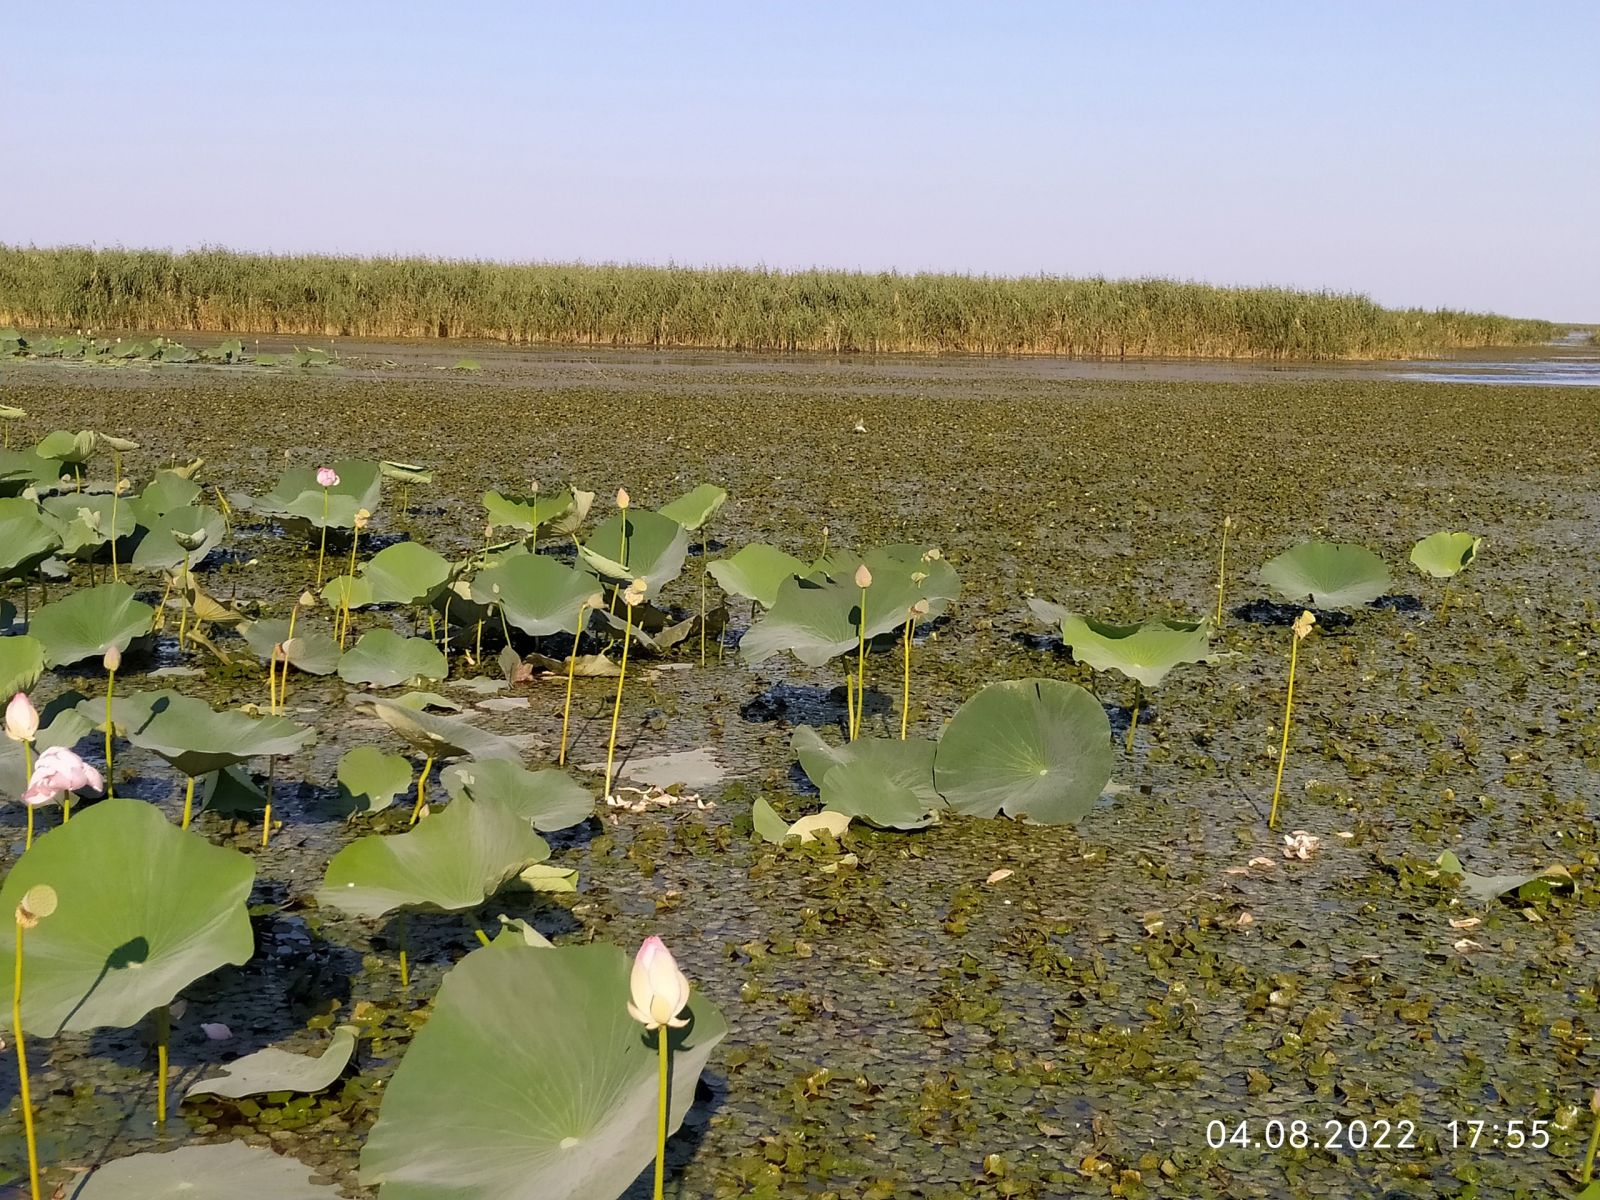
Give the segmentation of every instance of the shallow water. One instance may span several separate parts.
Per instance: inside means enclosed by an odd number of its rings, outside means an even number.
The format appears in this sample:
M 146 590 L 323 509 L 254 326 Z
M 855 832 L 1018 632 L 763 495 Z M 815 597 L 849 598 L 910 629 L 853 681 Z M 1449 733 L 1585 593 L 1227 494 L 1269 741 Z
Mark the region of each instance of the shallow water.
M 681 1196 L 1440 1196 L 1543 1196 L 1567 1189 L 1588 1129 L 1576 1111 L 1600 1076 L 1592 1035 L 1600 993 L 1597 905 L 1595 516 L 1600 417 L 1573 388 L 1418 383 L 1437 364 L 1296 368 L 975 360 L 844 360 L 472 350 L 481 372 L 448 371 L 459 348 L 345 348 L 351 367 L 328 371 L 8 365 L 7 400 L 36 414 L 30 432 L 91 426 L 140 439 L 130 473 L 198 454 L 229 488 L 264 489 L 284 465 L 345 453 L 433 463 L 439 479 L 406 529 L 382 512 L 377 527 L 459 554 L 481 535 L 477 493 L 539 477 L 658 504 L 704 479 L 733 493 L 712 535 L 815 554 L 826 522 L 833 546 L 913 539 L 940 544 L 964 576 L 963 601 L 917 653 L 912 733 L 929 737 L 983 683 L 1041 673 L 1091 684 L 1120 718 L 1132 691 L 1070 662 L 1028 618 L 1027 593 L 1123 618 L 1211 611 L 1221 516 L 1235 516 L 1230 611 L 1267 596 L 1248 577 L 1264 559 L 1311 533 L 1364 542 L 1385 556 L 1408 603 L 1364 610 L 1314 635 L 1302 652 L 1285 826 L 1324 838 L 1309 862 L 1289 861 L 1266 826 L 1287 647 L 1282 626 L 1231 615 L 1217 665 L 1181 669 L 1151 698 L 1132 757 L 1119 750 L 1119 788 L 1076 831 L 957 819 L 916 835 L 851 832 L 859 867 L 827 873 L 828 850 L 778 851 L 748 836 L 748 806 L 762 794 L 791 819 L 816 807 L 787 752 L 791 725 L 841 720 L 840 672 L 723 660 L 643 676 L 623 707 L 630 758 L 708 749 L 730 774 L 700 789 L 711 805 L 617 815 L 551 841 L 583 882 L 575 898 L 501 898 L 470 914 L 411 920 L 418 977 L 406 995 L 393 975 L 394 932 L 320 912 L 308 898 L 332 850 L 357 832 L 329 813 L 334 763 L 352 745 L 396 740 L 346 706 L 342 683 L 297 679 L 290 714 L 321 729 L 318 745 L 279 768 L 285 827 L 262 853 L 256 831 L 205 816 L 202 831 L 257 858 L 257 958 L 192 987 L 173 1059 L 187 1078 L 223 1057 L 270 1044 L 309 1049 L 312 1022 L 367 1007 L 358 1078 L 298 1127 L 208 1103 L 153 1133 L 149 1064 L 137 1030 L 65 1039 L 36 1051 L 47 1156 L 57 1170 L 189 1139 L 236 1135 L 269 1142 L 347 1181 L 391 1070 L 442 974 L 500 914 L 526 917 L 551 937 L 632 942 L 659 931 L 733 1025 L 710 1065 L 707 1099 L 672 1151 Z M 1414 1120 L 1417 1146 L 1355 1152 L 1206 1145 L 1207 1122 L 1273 1118 Z M 304 549 L 258 527 L 240 531 L 237 560 L 207 565 L 214 589 L 282 611 L 305 569 Z M 1477 909 L 1427 874 L 1445 847 L 1487 874 L 1564 863 L 1579 877 L 1578 895 Z M 1440 619 L 1441 587 L 1405 566 L 1414 539 L 1447 527 L 1490 539 Z M 478 716 L 548 758 L 560 730 L 559 684 L 515 688 L 530 704 Z M 1446 1124 L 1468 1118 L 1557 1121 L 1549 1149 L 1452 1148 Z M 175 807 L 182 797 L 169 771 L 130 748 L 119 761 L 119 791 Z M 581 690 L 575 762 L 603 760 L 610 686 L 593 680 Z M 176 683 L 218 702 L 257 699 L 265 684 L 248 671 Z M 868 726 L 898 723 L 893 663 L 875 665 Z M 0 1164 L 20 1161 L 15 1106 L 0 1122 Z M 232 1025 L 234 1044 L 206 1042 L 199 1021 Z M 7 857 L 21 827 L 0 808 Z M 51 680 L 97 695 L 94 675 Z M 693 603 L 693 558 L 676 601 Z

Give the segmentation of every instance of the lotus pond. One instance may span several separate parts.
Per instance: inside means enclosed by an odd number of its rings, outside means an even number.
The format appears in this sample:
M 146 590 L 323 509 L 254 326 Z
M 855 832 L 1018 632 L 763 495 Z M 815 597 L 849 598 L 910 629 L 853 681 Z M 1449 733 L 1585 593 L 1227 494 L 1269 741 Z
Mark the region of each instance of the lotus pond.
M 9 980 L 27 915 L 22 1014 L 44 1194 L 96 1197 L 644 1197 L 652 1194 L 656 1042 L 626 1011 L 632 948 L 660 935 L 695 988 L 673 1055 L 666 1195 L 689 1197 L 1545 1197 L 1578 1193 L 1599 1072 L 1600 969 L 1595 479 L 1600 423 L 1584 391 L 1271 375 L 1240 381 L 1054 378 L 1013 364 L 502 354 L 348 345 L 335 362 L 265 367 L 234 350 L 159 367 L 23 360 L 4 366 L 7 450 L 0 458 L 1 691 L 26 691 L 41 717 L 33 742 L 0 741 L 0 966 Z M 0 1195 L 30 1194 L 14 1035 L 5 1027 Z M 19 804 L 33 752 L 69 747 L 104 779 L 30 811 Z

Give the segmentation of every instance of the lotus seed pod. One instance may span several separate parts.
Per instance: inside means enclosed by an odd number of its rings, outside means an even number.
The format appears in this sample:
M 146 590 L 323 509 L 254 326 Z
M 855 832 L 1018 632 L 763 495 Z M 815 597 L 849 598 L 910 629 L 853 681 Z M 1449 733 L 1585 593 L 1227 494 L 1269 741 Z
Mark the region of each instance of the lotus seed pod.
M 909 610 L 912 615 L 918 617 L 926 616 L 930 610 L 929 602 L 925 599 L 919 599 L 911 605 Z
M 603 593 L 599 592 L 595 592 L 585 600 L 583 607 L 590 609 L 597 610 L 605 606 L 605 601 Z
M 103 666 L 107 672 L 115 672 L 120 669 L 122 658 L 122 652 L 117 646 L 113 645 L 107 648 L 103 656 Z
M 362 508 L 357 510 L 354 516 L 354 526 L 357 531 L 364 530 L 370 522 L 371 514 L 369 510 Z
M 1296 640 L 1302 640 L 1308 636 L 1316 620 L 1314 613 L 1306 609 L 1295 621 L 1292 628 Z
M 630 507 L 630 498 L 626 488 L 619 488 L 616 495 L 616 504 L 619 509 L 626 510 Z
M 871 586 L 872 582 L 872 576 L 870 571 L 865 564 L 861 564 L 857 569 L 855 573 L 855 582 L 858 587 L 864 589 Z
M 633 580 L 623 595 L 623 600 L 630 608 L 635 607 L 643 603 L 648 587 L 648 581 L 643 576 Z
M 299 598 L 299 602 L 300 606 L 308 608 L 314 608 L 317 602 L 316 598 L 310 589 L 302 592 Z
M 56 909 L 58 900 L 55 890 L 47 884 L 38 884 L 27 890 L 15 911 L 16 922 L 24 929 L 33 929 L 39 921 L 52 915 Z

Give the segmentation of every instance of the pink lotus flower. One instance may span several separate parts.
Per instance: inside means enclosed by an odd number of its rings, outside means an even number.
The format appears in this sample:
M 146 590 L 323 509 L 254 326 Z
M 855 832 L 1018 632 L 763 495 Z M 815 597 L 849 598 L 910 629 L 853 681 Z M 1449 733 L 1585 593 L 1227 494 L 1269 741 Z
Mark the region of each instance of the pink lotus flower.
M 12 740 L 24 743 L 31 743 L 37 734 L 39 726 L 39 715 L 28 697 L 25 693 L 17 692 L 6 706 L 4 722 L 6 735 Z
M 27 788 L 21 798 L 25 805 L 36 807 L 55 802 L 66 792 L 89 788 L 104 790 L 104 782 L 101 774 L 67 747 L 49 747 L 39 755 Z
M 688 1024 L 687 1019 L 678 1016 L 687 1005 L 690 997 L 690 984 L 678 967 L 672 955 L 659 937 L 651 936 L 643 942 L 633 964 L 630 981 L 631 999 L 627 1006 L 630 1016 L 652 1031 L 664 1025 L 679 1029 Z
M 340 482 L 340 477 L 332 468 L 322 467 L 317 470 L 316 477 L 317 483 L 325 489 L 337 486 Z

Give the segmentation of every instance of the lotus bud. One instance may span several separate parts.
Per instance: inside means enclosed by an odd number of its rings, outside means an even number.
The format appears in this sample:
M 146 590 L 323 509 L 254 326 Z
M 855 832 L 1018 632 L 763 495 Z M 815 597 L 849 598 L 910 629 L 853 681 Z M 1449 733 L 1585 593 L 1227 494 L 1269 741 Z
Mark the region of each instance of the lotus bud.
M 18 692 L 12 698 L 5 709 L 5 730 L 7 737 L 14 741 L 30 744 L 36 736 L 39 728 L 39 715 L 26 693 Z
M 1224 529 L 1232 529 L 1235 524 L 1231 515 L 1225 516 L 1223 525 Z
M 643 603 L 648 587 L 648 582 L 646 578 L 640 577 L 633 580 L 622 596 L 623 600 L 630 608 L 636 607 Z
M 1591 1112 L 1600 1117 L 1600 1087 L 1597 1087 L 1593 1093 L 1590 1104 Z
M 630 977 L 631 998 L 627 1006 L 630 1016 L 652 1030 L 665 1026 L 680 1028 L 688 1024 L 688 1020 L 678 1015 L 686 1008 L 690 997 L 690 984 L 659 937 L 651 936 L 644 941 L 635 958 Z
M 37 926 L 39 921 L 52 915 L 56 910 L 58 902 L 57 892 L 48 884 L 37 884 L 27 890 L 23 896 L 15 911 L 15 918 L 18 925 L 25 929 L 31 929 Z
M 122 658 L 122 653 L 119 647 L 113 645 L 107 648 L 103 656 L 103 667 L 109 673 L 113 673 L 120 669 Z
M 626 510 L 630 507 L 630 498 L 626 488 L 619 488 L 616 495 L 616 504 L 619 509 Z
M 864 589 L 870 587 L 873 581 L 871 572 L 863 562 L 856 570 L 855 575 L 855 583 L 857 587 Z
M 313 608 L 317 605 L 317 600 L 315 596 L 309 589 L 301 593 L 298 602 L 300 606 L 308 608 Z
M 192 553 L 199 550 L 204 544 L 206 540 L 206 532 L 204 528 L 200 528 L 189 533 L 173 530 L 172 536 L 177 545 L 186 552 Z
M 316 473 L 316 482 L 325 489 L 337 486 L 340 482 L 340 477 L 331 467 L 320 467 Z
M 115 491 L 118 496 L 129 494 L 133 489 L 132 480 L 125 477 L 117 480 Z
M 1292 626 L 1294 635 L 1297 640 L 1302 640 L 1308 636 L 1316 620 L 1314 613 L 1306 609 L 1295 621 Z
M 540 486 L 538 478 L 532 478 L 530 481 L 531 494 L 536 497 L 540 494 Z
M 370 511 L 364 508 L 359 508 L 354 515 L 354 528 L 358 531 L 365 530 L 370 522 L 371 516 Z
M 910 606 L 909 611 L 911 615 L 919 618 L 927 615 L 930 610 L 930 605 L 927 599 L 919 599 Z

